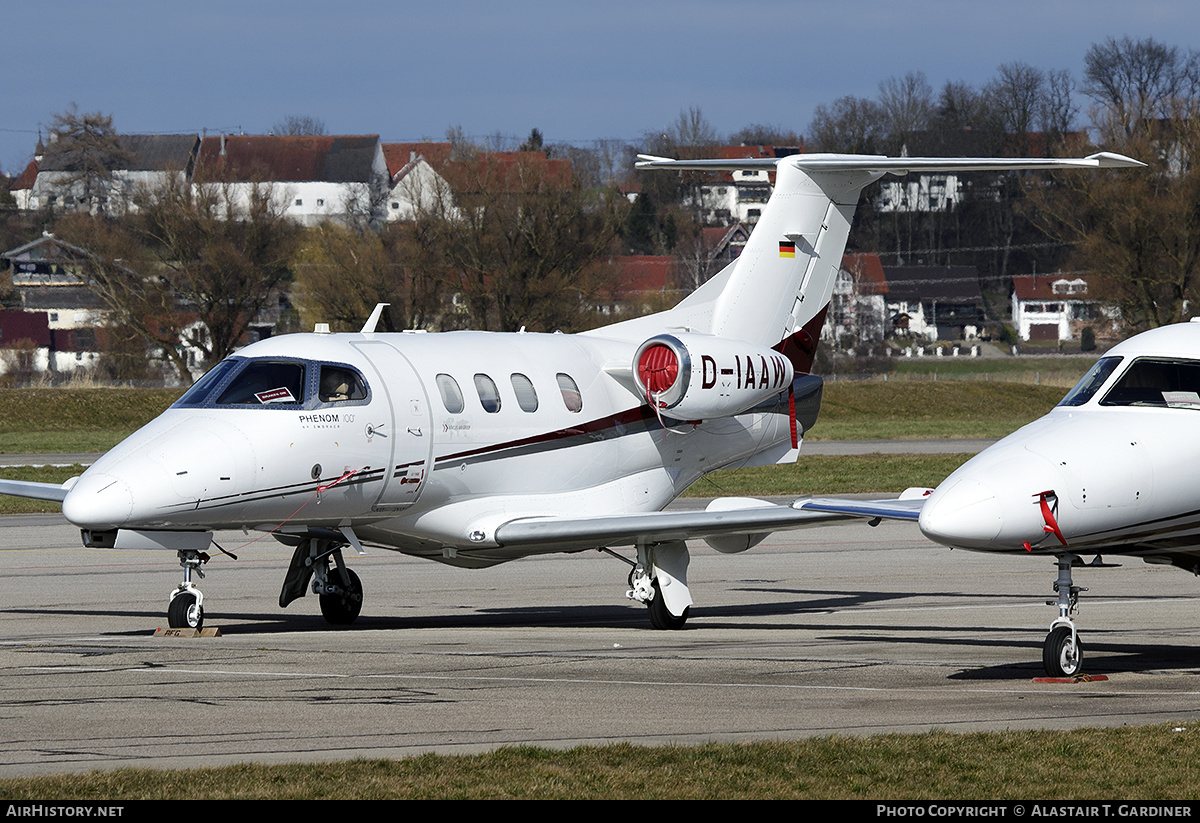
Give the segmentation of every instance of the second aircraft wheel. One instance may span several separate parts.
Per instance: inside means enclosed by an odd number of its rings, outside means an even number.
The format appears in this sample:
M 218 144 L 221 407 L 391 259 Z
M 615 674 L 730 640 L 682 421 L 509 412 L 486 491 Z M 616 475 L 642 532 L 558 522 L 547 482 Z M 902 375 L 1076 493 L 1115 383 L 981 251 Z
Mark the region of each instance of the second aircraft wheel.
M 1051 677 L 1073 677 L 1082 670 L 1082 657 L 1081 644 L 1076 636 L 1074 640 L 1071 626 L 1057 626 L 1047 636 L 1043 650 L 1043 661 L 1046 674 Z
M 332 625 L 348 625 L 353 623 L 360 614 L 363 600 L 363 589 L 359 578 L 353 570 L 345 569 L 350 581 L 349 590 L 339 594 L 321 594 L 319 598 L 321 611 L 327 622 Z M 329 571 L 329 579 L 340 584 L 340 573 L 335 569 Z
M 198 630 L 202 628 L 203 622 L 203 609 L 197 602 L 195 595 L 186 592 L 178 595 L 171 600 L 168 611 L 168 623 L 171 628 L 190 628 Z
M 690 607 L 686 608 L 682 616 L 675 616 L 668 610 L 661 593 L 658 582 L 653 582 L 654 598 L 648 603 L 648 607 L 651 625 L 656 629 L 663 630 L 677 630 L 682 629 L 689 615 Z

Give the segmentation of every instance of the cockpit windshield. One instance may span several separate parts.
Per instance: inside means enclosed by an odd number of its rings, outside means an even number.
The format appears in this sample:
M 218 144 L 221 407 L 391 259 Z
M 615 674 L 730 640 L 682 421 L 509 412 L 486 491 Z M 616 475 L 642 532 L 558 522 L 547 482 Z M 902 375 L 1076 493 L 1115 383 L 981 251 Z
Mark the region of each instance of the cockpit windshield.
M 1120 363 L 1123 358 L 1117 357 L 1104 357 L 1097 361 L 1088 372 L 1062 400 L 1058 405 L 1063 406 L 1081 406 L 1090 401 Z
M 299 404 L 303 402 L 305 382 L 305 364 L 286 361 L 252 361 L 237 376 L 221 394 L 216 401 L 217 405 L 244 405 Z
M 359 404 L 369 402 L 370 390 L 361 373 L 349 365 L 338 363 L 318 363 L 295 359 L 269 358 L 251 359 L 234 357 L 222 361 L 192 386 L 174 405 L 178 407 L 242 407 L 315 408 L 331 404 Z
M 1134 361 L 1100 402 L 1104 406 L 1146 406 L 1176 408 L 1200 409 L 1200 361 L 1141 358 Z

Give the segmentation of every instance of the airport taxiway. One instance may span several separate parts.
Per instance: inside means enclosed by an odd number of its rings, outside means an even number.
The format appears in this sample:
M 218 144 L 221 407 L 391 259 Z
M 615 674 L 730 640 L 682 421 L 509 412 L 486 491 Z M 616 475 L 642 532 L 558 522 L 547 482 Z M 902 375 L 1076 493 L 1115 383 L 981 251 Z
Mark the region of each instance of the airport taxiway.
M 509 745 L 649 744 L 788 739 L 815 735 L 998 729 L 1066 728 L 1191 721 L 1200 695 L 1200 584 L 1185 572 L 1128 561 L 1122 568 L 1077 572 L 1076 583 L 1087 587 L 1079 617 L 1088 673 L 1108 676 L 1099 682 L 1039 684 L 1041 644 L 1052 617 L 1053 560 L 950 551 L 925 541 L 912 524 L 842 525 L 782 533 L 741 555 L 723 555 L 694 543 L 689 579 L 696 604 L 683 632 L 654 632 L 642 607 L 624 599 L 628 566 L 596 552 L 533 558 L 486 570 L 461 570 L 372 549 L 365 558 L 346 553 L 367 589 L 363 615 L 352 628 L 328 628 L 312 594 L 282 610 L 276 602 L 290 550 L 269 538 L 222 532 L 217 540 L 240 559 L 215 554 L 202 585 L 208 626 L 221 628 L 221 638 L 154 638 L 181 573 L 173 554 L 86 549 L 62 517 L 0 517 L 0 777 L 136 766 L 165 768 L 476 752 Z

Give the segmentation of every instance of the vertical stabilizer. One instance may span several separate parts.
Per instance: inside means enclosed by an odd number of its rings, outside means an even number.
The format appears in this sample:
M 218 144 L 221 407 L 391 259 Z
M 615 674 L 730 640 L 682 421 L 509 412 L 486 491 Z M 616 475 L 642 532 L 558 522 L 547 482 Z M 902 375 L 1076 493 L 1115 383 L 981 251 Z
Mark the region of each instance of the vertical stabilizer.
M 798 371 L 807 372 L 844 252 L 854 211 L 863 188 L 886 174 L 1073 168 L 1119 168 L 1145 165 L 1128 157 L 1103 152 L 1084 158 L 902 158 L 824 154 L 794 155 L 780 159 L 758 158 L 735 160 L 680 160 L 643 156 L 636 167 L 710 171 L 775 169 L 775 188 L 740 257 L 671 310 L 595 330 L 592 334 L 638 342 L 668 329 L 712 334 L 776 348 L 789 356 Z

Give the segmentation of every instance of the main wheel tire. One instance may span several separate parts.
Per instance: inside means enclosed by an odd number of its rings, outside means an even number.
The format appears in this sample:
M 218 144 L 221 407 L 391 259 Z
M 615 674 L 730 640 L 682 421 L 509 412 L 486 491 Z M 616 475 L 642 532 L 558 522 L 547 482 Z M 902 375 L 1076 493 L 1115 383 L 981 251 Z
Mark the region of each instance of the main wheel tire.
M 1077 635 L 1073 638 L 1073 632 L 1071 626 L 1057 626 L 1049 633 L 1044 644 L 1043 653 L 1044 668 L 1049 677 L 1073 677 L 1081 671 L 1083 655 Z
M 196 596 L 190 593 L 182 593 L 173 598 L 170 603 L 168 611 L 168 623 L 171 628 L 180 629 L 184 628 L 201 629 L 203 624 L 203 608 L 198 604 Z
M 686 608 L 681 616 L 676 616 L 671 613 L 665 603 L 658 582 L 653 582 L 654 598 L 648 603 L 648 607 L 651 625 L 657 630 L 681 630 L 689 617 L 690 607 Z
M 363 599 L 363 589 L 360 579 L 352 569 L 345 569 L 350 581 L 349 590 L 339 594 L 323 594 L 319 596 L 320 606 L 322 614 L 328 623 L 332 625 L 350 625 L 356 620 L 361 611 Z M 330 577 L 336 580 L 341 576 L 337 570 L 330 570 Z

